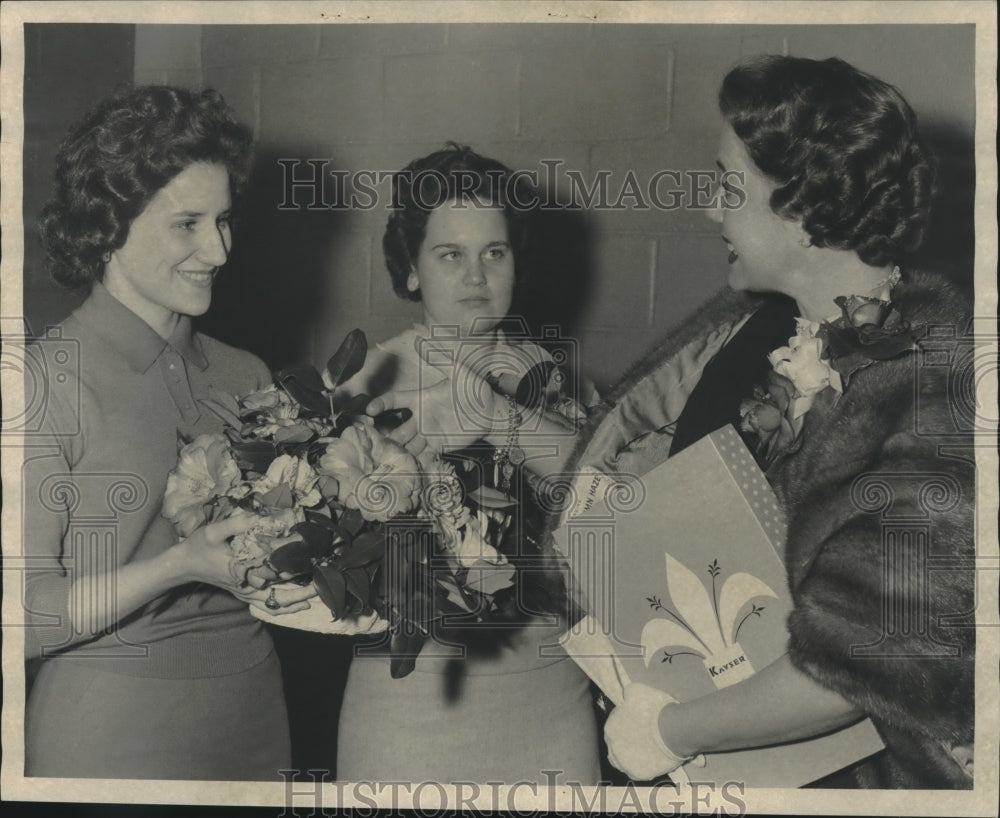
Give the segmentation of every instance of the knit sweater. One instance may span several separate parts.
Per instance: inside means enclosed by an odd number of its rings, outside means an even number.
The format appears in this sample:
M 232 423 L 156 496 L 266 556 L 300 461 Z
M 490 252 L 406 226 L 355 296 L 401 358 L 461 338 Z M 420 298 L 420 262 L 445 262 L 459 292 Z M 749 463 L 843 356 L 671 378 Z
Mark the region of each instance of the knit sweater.
M 241 601 L 221 589 L 198 583 L 180 586 L 116 621 L 97 622 L 71 595 L 74 580 L 89 574 L 106 576 L 104 592 L 114 594 L 114 567 L 160 555 L 178 541 L 171 523 L 160 515 L 167 476 L 177 461 L 178 433 L 189 436 L 220 430 L 219 420 L 198 405 L 212 388 L 233 394 L 247 393 L 270 383 L 269 370 L 258 358 L 193 331 L 190 320 L 183 316 L 167 341 L 98 283 L 87 301 L 46 338 L 28 348 L 36 381 L 26 385 L 26 395 L 45 387 L 38 433 L 27 438 L 23 474 L 23 552 L 29 561 L 25 579 L 26 651 L 29 658 L 63 656 L 97 664 L 102 670 L 147 677 L 188 678 L 228 675 L 255 665 L 273 649 L 270 637 Z

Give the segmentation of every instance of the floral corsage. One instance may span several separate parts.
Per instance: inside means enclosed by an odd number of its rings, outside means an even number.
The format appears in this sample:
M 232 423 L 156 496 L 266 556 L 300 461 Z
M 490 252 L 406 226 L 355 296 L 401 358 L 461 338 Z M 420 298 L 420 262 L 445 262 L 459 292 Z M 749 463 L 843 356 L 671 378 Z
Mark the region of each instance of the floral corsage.
M 834 300 L 842 313 L 837 318 L 819 323 L 796 318 L 796 332 L 787 345 L 774 350 L 768 355 L 772 368 L 765 384 L 755 388 L 753 398 L 742 402 L 740 407 L 741 429 L 757 435 L 757 458 L 765 469 L 782 457 L 796 452 L 801 447 L 804 418 L 818 394 L 831 389 L 837 401 L 855 373 L 875 362 L 895 358 L 916 348 L 916 338 L 909 325 L 892 305 L 889 295 L 900 275 L 897 267 L 890 278 L 871 296 L 839 296 Z

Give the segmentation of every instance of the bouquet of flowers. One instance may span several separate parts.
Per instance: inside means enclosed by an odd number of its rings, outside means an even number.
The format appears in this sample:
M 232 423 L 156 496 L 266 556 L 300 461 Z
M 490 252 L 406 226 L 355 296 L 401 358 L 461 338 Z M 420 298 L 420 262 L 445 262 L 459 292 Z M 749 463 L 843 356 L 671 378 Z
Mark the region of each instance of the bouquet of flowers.
M 179 462 L 168 478 L 163 512 L 183 538 L 208 522 L 225 518 L 241 509 L 257 516 L 255 527 L 230 541 L 235 582 L 244 583 L 251 569 L 270 582 L 314 583 L 336 633 L 388 631 L 392 676 L 408 675 L 434 621 L 450 616 L 456 621 L 485 621 L 496 608 L 495 594 L 513 585 L 514 569 L 498 546 L 508 532 L 513 499 L 484 484 L 470 489 L 443 458 L 425 470 L 411 454 L 384 434 L 391 419 L 364 416 L 367 395 L 339 401 L 336 388 L 362 368 L 368 351 L 364 332 L 353 330 L 327 364 L 327 385 L 314 367 L 300 366 L 278 373 L 270 387 L 241 397 L 215 392 L 203 404 L 224 422 L 223 432 L 180 440 Z

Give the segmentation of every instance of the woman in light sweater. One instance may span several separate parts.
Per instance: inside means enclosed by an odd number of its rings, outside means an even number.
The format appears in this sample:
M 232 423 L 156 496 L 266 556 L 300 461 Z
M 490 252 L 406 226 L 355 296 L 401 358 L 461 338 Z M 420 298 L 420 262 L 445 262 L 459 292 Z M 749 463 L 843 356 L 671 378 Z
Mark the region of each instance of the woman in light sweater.
M 55 194 L 43 213 L 41 231 L 55 280 L 90 295 L 54 334 L 31 347 L 26 394 L 45 389 L 24 467 L 23 543 L 29 563 L 24 589 L 26 657 L 40 666 L 26 705 L 25 775 L 53 777 L 275 780 L 290 761 L 288 729 L 279 668 L 269 635 L 249 613 L 248 604 L 297 611 L 314 589 L 265 589 L 234 574 L 227 539 L 249 527 L 251 517 L 239 516 L 205 526 L 180 543 L 161 511 L 167 476 L 176 463 L 178 435 L 218 431 L 218 421 L 198 406 L 211 388 L 242 394 L 271 383 L 268 369 L 259 359 L 193 331 L 190 319 L 208 310 L 214 278 L 230 252 L 232 198 L 247 180 L 251 143 L 249 131 L 234 120 L 218 94 L 154 86 L 134 89 L 102 102 L 68 135 L 57 158 Z

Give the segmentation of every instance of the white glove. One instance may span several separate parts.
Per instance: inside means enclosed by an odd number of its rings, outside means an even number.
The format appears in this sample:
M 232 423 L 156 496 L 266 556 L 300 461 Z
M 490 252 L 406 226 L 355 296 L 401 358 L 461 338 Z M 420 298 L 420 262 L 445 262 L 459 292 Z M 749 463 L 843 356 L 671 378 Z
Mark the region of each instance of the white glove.
M 664 744 L 658 725 L 659 714 L 664 707 L 678 702 L 667 693 L 638 681 L 625 686 L 624 703 L 614 708 L 606 723 L 604 732 L 610 763 L 636 781 L 647 781 L 675 770 L 692 758 L 678 756 Z

